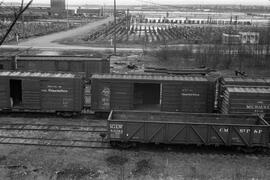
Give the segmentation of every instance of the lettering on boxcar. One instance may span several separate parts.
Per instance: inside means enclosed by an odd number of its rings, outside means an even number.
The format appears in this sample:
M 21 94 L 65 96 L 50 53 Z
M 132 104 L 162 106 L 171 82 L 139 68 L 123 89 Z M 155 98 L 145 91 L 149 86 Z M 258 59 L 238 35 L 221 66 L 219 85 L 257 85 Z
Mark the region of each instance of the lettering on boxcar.
M 229 129 L 227 128 L 221 128 L 220 127 L 219 132 L 226 133 L 230 132 L 229 131 Z
M 65 89 L 63 89 L 63 86 L 59 85 L 48 85 L 46 89 L 41 89 L 41 92 L 45 92 L 58 93 L 68 93 L 69 91 Z
M 197 97 L 201 95 L 193 91 L 195 90 L 192 89 L 184 88 L 183 90 L 182 88 L 182 92 L 181 95 L 184 96 L 192 96 L 190 97 L 194 96 Z
M 123 125 L 121 124 L 110 124 L 110 137 L 113 138 L 120 138 L 123 133 Z
M 104 109 L 109 109 L 110 107 L 110 88 L 106 87 L 104 87 L 104 88 L 101 92 L 101 108 Z
M 241 142 L 239 138 L 237 137 L 232 137 L 232 141 L 235 142 L 239 142 L 237 143 Z
M 250 133 L 251 130 L 249 129 L 239 129 L 239 132 L 242 133 L 248 133 L 246 134 Z
M 255 104 L 251 105 L 246 105 L 247 110 L 248 109 L 257 110 L 270 110 L 270 105 L 268 104 Z
M 255 130 L 257 129 L 255 129 L 253 133 L 256 134 L 261 134 L 263 131 L 260 129 Z

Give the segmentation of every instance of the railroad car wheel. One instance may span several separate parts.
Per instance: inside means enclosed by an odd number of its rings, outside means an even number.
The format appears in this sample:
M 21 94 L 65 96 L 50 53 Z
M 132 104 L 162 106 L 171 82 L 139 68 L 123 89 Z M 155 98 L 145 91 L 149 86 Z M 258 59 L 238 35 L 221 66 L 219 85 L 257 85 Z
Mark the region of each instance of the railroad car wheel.
M 254 147 L 240 147 L 242 146 L 238 147 L 238 150 L 242 151 L 242 152 L 250 154 L 248 153 L 254 153 L 259 150 L 258 148 Z
M 110 143 L 112 147 L 123 149 L 128 149 L 132 147 L 133 145 L 133 143 L 127 142 L 123 142 L 111 141 Z
M 73 116 L 75 114 L 72 112 L 57 112 L 57 115 L 59 115 L 65 118 L 69 118 Z
M 122 149 L 128 149 L 132 147 L 132 143 L 128 142 L 118 142 L 117 146 Z

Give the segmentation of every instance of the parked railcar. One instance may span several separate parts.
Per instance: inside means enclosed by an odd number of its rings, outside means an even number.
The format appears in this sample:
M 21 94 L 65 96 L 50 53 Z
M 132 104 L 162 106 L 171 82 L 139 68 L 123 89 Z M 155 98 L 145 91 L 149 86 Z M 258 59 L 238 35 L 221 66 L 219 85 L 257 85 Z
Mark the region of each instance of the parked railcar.
M 268 148 L 270 139 L 269 134 L 269 124 L 263 119 L 257 116 L 247 115 L 231 115 L 209 114 L 195 114 L 187 113 L 165 112 L 154 112 L 132 111 L 111 111 L 108 120 L 109 141 L 114 145 L 128 146 L 132 143 L 151 143 L 174 144 L 194 144 L 199 145 L 236 146 L 254 148 Z
M 143 110 L 165 111 L 188 112 L 197 112 L 204 113 L 213 111 L 214 103 L 215 83 L 208 81 L 205 77 L 199 76 L 177 76 L 169 75 L 121 74 L 96 74 L 91 77 L 92 95 L 91 107 L 95 112 L 102 111 L 108 112 L 112 109 L 119 110 L 132 110 L 136 109 Z
M 90 77 L 93 73 L 110 73 L 110 63 L 108 59 L 104 58 L 100 58 L 85 56 L 41 56 L 33 55 L 29 56 L 23 55 L 18 56 L 10 57 L 4 57 L 0 58 L 0 68 L 3 64 L 3 70 L 10 70 L 33 71 L 56 72 L 70 72 L 77 73 L 81 72 L 85 73 L 86 77 Z
M 266 88 L 260 87 L 227 87 L 224 92 L 223 95 L 223 100 L 221 106 L 221 112 L 225 114 L 233 113 L 242 114 L 270 114 L 270 87 Z
M 63 114 L 68 115 L 81 112 L 83 105 L 83 91 L 84 83 L 82 75 L 78 74 L 64 73 L 48 73 L 34 72 L 12 71 L 0 71 L 0 110 L 6 110 L 48 112 L 58 112 Z
M 0 70 L 13 70 L 14 68 L 14 58 L 9 56 L 10 57 L 4 56 L 0 56 Z
M 220 78 L 220 79 L 218 82 L 217 101 L 218 104 L 217 105 L 218 110 L 221 111 L 221 108 L 224 96 L 224 93 L 227 87 L 238 87 L 269 87 L 270 89 L 270 77 L 222 77 L 224 78 Z

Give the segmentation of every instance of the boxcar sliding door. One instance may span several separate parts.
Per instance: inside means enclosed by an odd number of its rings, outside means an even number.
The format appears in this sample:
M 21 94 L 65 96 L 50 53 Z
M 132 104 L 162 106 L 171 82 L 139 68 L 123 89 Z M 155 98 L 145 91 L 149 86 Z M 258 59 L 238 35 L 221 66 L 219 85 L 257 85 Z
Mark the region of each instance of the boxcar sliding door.
M 0 78 L 0 109 L 9 108 L 10 108 L 10 104 L 11 106 L 10 102 L 9 87 L 9 80 L 7 78 L 3 79 Z
M 22 85 L 22 103 L 24 108 L 31 109 L 40 109 L 40 90 L 41 92 L 40 81 L 38 80 L 23 80 Z

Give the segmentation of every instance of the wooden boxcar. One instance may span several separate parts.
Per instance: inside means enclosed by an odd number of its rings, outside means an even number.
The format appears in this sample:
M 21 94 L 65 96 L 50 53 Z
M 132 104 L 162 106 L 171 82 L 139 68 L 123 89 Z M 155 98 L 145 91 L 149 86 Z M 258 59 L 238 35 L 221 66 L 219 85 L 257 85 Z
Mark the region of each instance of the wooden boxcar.
M 80 75 L 68 73 L 47 73 L 33 72 L 11 71 L 0 71 L 0 109 L 3 110 L 31 111 L 52 112 L 69 112 L 73 113 L 80 112 L 83 107 L 83 77 Z
M 23 55 L 25 56 L 20 56 L 8 57 L 4 57 L 0 58 L 0 68 L 2 63 L 4 64 L 2 69 L 7 70 L 11 70 L 32 71 L 55 72 L 74 72 L 72 73 L 85 72 L 86 77 L 90 77 L 93 73 L 110 73 L 110 63 L 108 59 L 104 58 L 97 58 L 85 56 L 41 56 L 33 55 L 29 56 Z
M 112 144 L 136 142 L 141 143 L 153 143 L 176 144 L 218 145 L 231 146 L 260 147 L 269 147 L 269 124 L 264 120 L 257 116 L 248 115 L 231 115 L 209 114 L 197 114 L 168 112 L 154 112 L 132 111 L 111 111 L 108 120 L 109 139 Z
M 270 86 L 269 88 L 257 87 L 227 87 L 224 92 L 223 95 L 223 99 L 221 107 L 221 112 L 225 114 L 235 113 L 240 114 L 270 114 Z
M 0 57 L 0 70 L 13 70 L 14 68 L 14 59 L 13 57 L 1 56 Z
M 237 87 L 235 86 L 242 87 L 270 87 L 270 77 L 224 77 L 219 79 L 218 92 L 217 98 L 218 106 L 219 111 L 221 111 L 221 108 L 225 90 L 226 90 L 226 87 Z
M 135 109 L 144 110 L 148 110 L 182 112 L 200 112 L 204 113 L 213 111 L 214 101 L 215 83 L 208 81 L 205 77 L 199 76 L 176 76 L 164 75 L 122 74 L 94 74 L 92 77 L 92 109 L 95 111 L 106 111 L 108 112 L 112 109 L 117 110 L 121 109 L 126 110 L 131 110 Z

